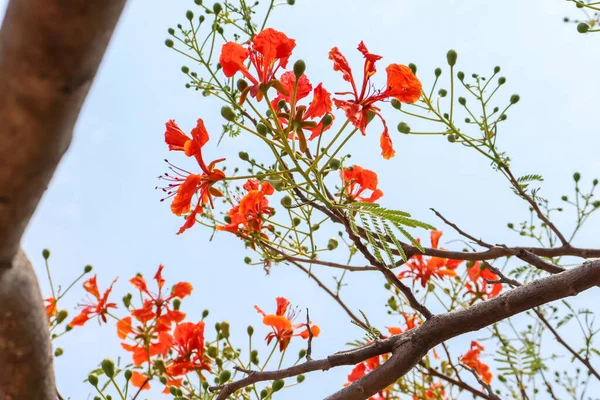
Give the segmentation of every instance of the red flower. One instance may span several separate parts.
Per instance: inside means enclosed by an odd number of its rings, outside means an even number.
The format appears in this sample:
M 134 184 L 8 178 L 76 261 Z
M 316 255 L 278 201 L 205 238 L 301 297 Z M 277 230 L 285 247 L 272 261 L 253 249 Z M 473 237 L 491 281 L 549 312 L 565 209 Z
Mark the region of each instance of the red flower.
M 251 236 L 255 233 L 262 234 L 263 224 L 266 216 L 271 216 L 274 212 L 273 208 L 269 206 L 269 202 L 266 196 L 274 194 L 274 188 L 267 182 L 260 184 L 258 180 L 254 179 L 249 179 L 242 187 L 249 192 L 240 200 L 239 205 L 233 207 L 228 214 L 230 220 L 228 224 L 223 226 L 217 226 L 217 230 L 228 231 L 243 237 Z
M 167 366 L 167 374 L 171 376 L 180 376 L 192 371 L 206 370 L 210 370 L 210 366 L 204 356 L 204 334 L 205 322 L 200 322 L 196 324 L 190 322 L 179 323 L 175 328 L 171 340 L 172 345 L 171 347 L 177 354 L 173 361 L 173 363 Z
M 367 374 L 373 371 L 380 366 L 382 356 L 376 356 L 356 365 L 347 377 L 348 381 L 346 382 L 344 386 L 347 386 L 363 377 Z M 389 389 L 386 388 L 377 393 L 377 395 L 371 397 L 367 400 L 384 400 L 388 398 L 389 393 Z M 385 355 L 383 358 L 385 359 Z
M 424 261 L 423 257 L 420 253 L 411 258 L 412 261 L 405 263 L 409 270 L 401 272 L 398 276 L 398 278 L 412 277 L 414 281 L 420 280 L 422 287 L 425 287 L 428 281 L 433 277 L 440 279 L 442 279 L 446 276 L 456 276 L 456 272 L 455 269 L 463 262 L 460 260 L 453 260 L 437 257 L 431 257 Z M 432 248 L 437 249 L 442 232 L 440 231 L 431 231 L 431 242 Z
M 352 200 L 364 202 L 374 202 L 383 196 L 383 192 L 379 189 L 377 189 L 378 182 L 378 178 L 376 173 L 370 170 L 365 169 L 357 165 L 355 165 L 350 168 L 344 168 L 341 174 L 342 180 L 347 196 Z M 366 189 L 372 191 L 369 197 L 361 196 Z
M 271 327 L 273 331 L 266 335 L 267 345 L 275 338 L 279 344 L 280 351 L 283 352 L 288 346 L 290 341 L 293 336 L 299 336 L 305 339 L 309 339 L 309 334 L 306 323 L 296 324 L 291 324 L 296 316 L 293 310 L 288 310 L 290 303 L 285 297 L 276 297 L 277 307 L 276 314 L 267 314 L 257 306 L 253 307 L 263 316 L 263 323 Z M 313 337 L 318 337 L 320 330 L 319 326 L 314 325 L 310 327 Z M 303 331 L 296 333 L 293 331 L 305 327 Z
M 421 322 L 417 320 L 417 314 L 413 314 L 401 313 L 405 320 L 406 326 L 405 332 L 413 329 Z M 386 327 L 391 335 L 395 335 L 400 334 L 404 332 L 401 327 Z
M 502 290 L 502 283 L 495 283 L 491 284 L 487 281 L 495 281 L 499 279 L 498 275 L 494 273 L 477 261 L 468 270 L 469 279 L 470 279 L 472 283 L 467 282 L 466 286 L 468 292 L 474 296 L 474 299 L 481 299 L 483 300 L 497 296 Z
M 201 170 L 202 174 L 194 174 L 170 164 L 170 168 L 174 175 L 165 174 L 158 178 L 171 182 L 161 189 L 168 194 L 166 198 L 174 197 L 171 206 L 172 212 L 177 216 L 189 213 L 184 224 L 176 234 L 180 234 L 195 224 L 197 214 L 203 212 L 202 206 L 209 204 L 214 207 L 212 196 L 219 197 L 224 195 L 212 185 L 225 178 L 224 172 L 215 168 L 216 164 L 225 160 L 224 158 L 218 159 L 206 165 L 202 155 L 202 148 L 209 140 L 209 136 L 202 119 L 198 119 L 197 126 L 191 131 L 191 138 L 184 134 L 172 119 L 166 124 L 165 141 L 171 151 L 182 151 L 189 157 L 195 157 Z M 192 199 L 198 193 L 198 202 L 192 211 Z
M 480 354 L 484 349 L 484 347 L 480 345 L 476 341 L 472 341 L 470 349 L 467 353 L 460 358 L 460 361 L 467 366 L 475 370 L 485 383 L 490 384 L 492 379 L 492 375 L 489 369 L 489 366 L 483 363 L 479 359 Z
M 46 313 L 48 318 L 55 316 L 56 316 L 57 312 L 56 299 L 52 297 L 44 299 L 44 302 L 47 303 L 45 307 Z
M 295 46 L 295 40 L 289 38 L 283 33 L 275 30 L 271 28 L 267 28 L 256 35 L 248 44 L 247 48 L 235 42 L 228 42 L 223 45 L 219 61 L 226 77 L 233 77 L 236 73 L 240 72 L 252 83 L 243 91 L 240 102 L 246 97 L 248 92 L 259 101 L 262 100 L 262 93 L 258 90 L 261 83 L 267 85 L 274 84 L 279 86 L 275 81 L 275 74 L 279 68 L 285 68 Z M 256 76 L 251 73 L 245 66 L 245 62 L 248 58 L 256 71 Z
M 290 128 L 294 131 L 289 133 L 290 139 L 301 139 L 301 144 L 307 144 L 303 130 L 307 130 L 311 132 L 311 136 L 307 140 L 312 140 L 331 127 L 331 123 L 327 127 L 323 127 L 323 117 L 332 111 L 332 103 L 330 93 L 324 89 L 321 82 L 313 91 L 313 98 L 308 107 L 303 105 L 298 105 L 298 102 L 308 96 L 312 90 L 312 86 L 306 75 L 301 75 L 296 84 L 296 77 L 293 71 L 288 71 L 281 75 L 280 81 L 287 94 L 279 94 L 272 102 L 272 107 L 277 111 L 279 102 L 283 100 L 291 105 L 292 103 L 292 95 L 296 89 L 296 95 L 294 101 L 295 108 L 292 122 Z M 278 115 L 280 123 L 287 126 L 290 122 L 290 115 L 286 112 L 279 112 Z M 301 152 L 306 150 L 301 148 Z
M 96 275 L 95 275 L 83 283 L 83 286 L 85 290 L 95 298 L 95 300 L 91 300 L 84 304 L 82 304 L 83 308 L 80 314 L 73 319 L 69 324 L 69 327 L 82 326 L 89 320 L 95 316 L 99 318 L 99 321 L 106 323 L 107 321 L 106 315 L 109 308 L 117 308 L 116 303 L 108 303 L 108 298 L 112 290 L 112 288 L 117 279 L 112 282 L 109 288 L 105 292 L 101 297 L 96 280 Z
M 150 388 L 149 380 L 150 380 L 148 377 L 136 371 L 132 371 L 132 375 L 130 380 L 133 387 L 141 388 L 141 390 L 149 390 Z
M 358 49 L 363 55 L 365 59 L 362 86 L 359 91 L 346 58 L 342 55 L 338 48 L 334 47 L 329 54 L 329 58 L 334 62 L 334 70 L 342 72 L 344 79 L 352 84 L 352 92 L 341 92 L 336 94 L 354 96 L 353 100 L 344 100 L 334 99 L 336 106 L 344 111 L 351 123 L 365 135 L 366 131 L 366 126 L 370 118 L 370 114 L 375 114 L 380 118 L 384 126 L 380 141 L 383 158 L 388 159 L 393 157 L 395 153 L 386 123 L 374 103 L 392 97 L 403 103 L 414 103 L 420 98 L 422 87 L 420 82 L 408 66 L 396 64 L 391 64 L 386 68 L 387 76 L 386 90 L 371 92 L 369 85 L 369 80 L 376 72 L 375 62 L 383 57 L 369 53 L 364 43 L 360 42 Z

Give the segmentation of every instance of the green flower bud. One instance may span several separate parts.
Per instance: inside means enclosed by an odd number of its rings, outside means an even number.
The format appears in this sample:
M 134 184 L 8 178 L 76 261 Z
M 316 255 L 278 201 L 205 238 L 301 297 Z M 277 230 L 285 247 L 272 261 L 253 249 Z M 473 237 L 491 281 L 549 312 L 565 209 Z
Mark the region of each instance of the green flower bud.
M 49 259 L 50 255 L 50 253 L 49 249 L 44 249 L 42 252 L 42 254 L 45 260 Z
M 574 181 L 577 182 L 581 179 L 581 174 L 579 172 L 575 172 L 573 176 Z
M 514 224 L 512 223 L 508 223 L 507 225 L 509 229 L 513 229 L 514 228 Z
M 225 218 L 224 219 L 225 223 L 227 223 L 227 224 L 231 223 L 231 217 L 227 215 L 223 217 Z
M 217 356 L 218 352 L 216 347 L 214 346 L 209 346 L 207 350 L 207 353 L 211 358 L 215 358 Z
M 500 116 L 499 119 L 501 121 L 503 121 L 507 119 L 507 115 L 505 114 L 504 114 Z
M 336 239 L 332 238 L 328 241 L 327 249 L 331 251 L 337 248 L 338 246 L 338 242 Z
M 131 379 L 132 375 L 132 371 L 128 369 L 127 368 L 124 372 L 124 376 L 127 382 L 128 381 Z M 166 384 L 166 380 L 165 378 L 165 382 Z M 163 378 L 162 376 L 161 378 Z
M 218 323 L 215 323 L 215 328 L 216 332 L 220 332 L 221 328 L 221 326 L 220 322 L 216 322 Z
M 283 100 L 280 100 L 277 104 L 277 110 L 280 110 L 285 108 L 286 106 L 286 101 L 282 99 Z
M 436 77 L 436 78 L 440 76 L 441 76 L 442 72 L 441 68 L 436 68 L 434 71 L 434 73 Z
M 238 154 L 239 158 L 244 161 L 248 161 L 249 159 L 249 155 L 248 153 L 244 151 L 240 151 Z
M 122 300 L 125 307 L 128 309 L 131 303 L 131 299 L 132 297 L 130 293 L 126 294 L 128 295 L 123 296 Z
M 204 3 L 203 2 L 202 0 L 194 0 L 195 4 L 200 6 Z
M 581 1 L 577 1 L 576 3 L 576 7 L 578 8 L 582 8 L 584 7 L 584 3 Z
M 291 6 L 293 6 L 295 4 L 295 0 L 287 0 L 287 4 Z
M 404 122 L 400 122 L 397 128 L 399 132 L 406 134 L 410 133 L 411 130 L 409 125 L 408 124 Z
M 496 66 L 494 69 L 494 73 L 497 73 L 495 74 L 499 73 L 501 69 L 500 66 Z
M 84 268 L 84 273 L 88 273 L 92 271 L 93 267 L 90 265 L 86 265 Z
M 219 383 L 222 384 L 223 384 L 228 381 L 231 377 L 231 372 L 228 370 L 224 370 L 220 373 L 219 378 Z
M 498 80 L 498 84 L 501 85 L 502 85 L 506 83 L 506 78 L 504 77 L 500 77 Z
M 301 219 L 297 217 L 295 217 L 292 219 L 292 223 L 294 227 L 298 226 L 301 222 Z
M 577 31 L 582 34 L 586 33 L 590 30 L 590 26 L 586 23 L 584 22 L 582 22 L 577 25 Z
M 202 315 L 202 319 L 204 319 L 209 315 L 209 311 L 210 310 L 207 309 L 203 310 Z
M 239 79 L 238 79 L 236 83 L 237 89 L 241 92 L 248 87 L 248 82 L 245 80 L 241 78 Z
M 298 383 L 302 383 L 305 379 L 305 376 L 303 375 L 298 375 L 297 377 L 297 381 Z
M 285 383 L 283 379 L 281 379 L 273 381 L 272 386 L 272 391 L 275 392 L 276 392 L 282 389 L 285 385 Z
M 286 195 L 281 200 L 281 204 L 286 208 L 290 208 L 292 205 L 292 199 L 291 197 Z
M 185 66 L 182 66 L 181 70 L 184 74 L 188 74 L 189 72 L 189 67 Z
M 244 258 L 244 262 L 247 264 L 251 264 L 252 260 L 251 257 L 247 256 Z
M 247 328 L 247 334 L 250 336 L 252 336 L 254 332 L 254 329 L 250 324 Z
M 306 349 L 301 349 L 299 352 L 298 357 L 299 359 L 303 359 L 306 355 Z
M 316 225 L 312 225 L 312 228 L 311 226 L 313 232 L 319 230 L 320 228 L 320 224 L 314 224 Z
M 175 34 L 175 30 L 172 28 L 168 28 L 168 32 L 170 35 L 174 35 Z
M 203 15 L 202 14 L 199 18 L 199 22 L 202 23 L 205 21 L 205 16 Z
M 462 97 L 458 97 L 458 103 L 461 105 L 465 106 L 466 104 L 466 98 Z
M 339 169 L 341 165 L 341 161 L 339 160 L 340 159 L 334 158 L 329 161 L 329 167 L 333 170 L 337 170 Z
M 165 45 L 170 48 L 174 47 L 174 41 L 170 39 L 168 39 L 165 41 Z
M 63 322 L 67 317 L 68 315 L 68 311 L 66 310 L 61 310 L 57 313 L 56 322 L 59 324 Z
M 566 201 L 568 201 L 568 197 L 567 196 L 563 196 L 562 195 L 561 200 Z
M 268 130 L 267 126 L 261 123 L 258 123 L 256 127 L 258 133 L 263 136 L 266 136 L 268 132 Z
M 170 386 L 169 389 L 170 394 L 174 396 L 177 396 L 177 387 L 175 386 Z
M 293 71 L 295 76 L 297 80 L 304 74 L 306 69 L 306 65 L 304 61 L 300 59 L 295 62 L 293 66 Z
M 401 108 L 401 103 L 400 101 L 396 99 L 392 99 L 391 102 L 392 105 L 395 109 L 400 110 Z
M 260 392 L 260 398 L 263 399 L 267 397 L 269 393 L 268 390 L 264 389 Z
M 190 10 L 189 9 L 186 13 L 186 18 L 191 21 L 194 17 L 194 15 L 192 11 Z
M 227 321 L 223 321 L 221 324 L 221 332 L 223 336 L 225 339 L 229 338 L 230 334 L 230 325 Z
M 447 136 L 447 140 L 451 143 L 452 143 L 456 142 L 457 138 L 454 134 L 450 134 Z
M 222 26 L 218 26 L 217 28 L 217 32 L 222 35 L 223 35 L 224 31 L 224 28 Z
M 447 90 L 442 88 L 442 89 L 439 90 L 438 93 L 440 97 L 446 97 L 448 93 Z
M 222 5 L 218 2 L 217 2 L 213 4 L 213 12 L 217 15 L 223 10 Z
M 176 297 L 173 301 L 173 307 L 175 310 L 179 310 L 181 305 L 181 300 L 177 298 Z
M 412 70 L 413 74 L 417 75 L 416 74 L 417 70 L 417 66 L 413 63 L 409 63 L 408 67 Z
M 115 366 L 114 362 L 110 359 L 106 358 L 101 363 L 101 367 L 103 371 L 108 378 L 113 378 L 115 375 Z
M 515 104 L 520 100 L 520 96 L 516 94 L 515 94 L 511 96 L 510 101 L 511 104 Z
M 471 121 L 471 119 L 467 117 L 466 119 L 465 117 L 465 122 L 468 123 L 472 122 Z
M 465 76 L 464 72 L 460 71 L 457 74 L 458 79 L 461 81 L 463 81 Z
M 54 356 L 57 357 L 61 356 L 64 352 L 62 348 L 57 348 L 54 352 Z
M 592 204 L 594 208 L 599 208 L 600 206 L 600 201 L 594 201 Z
M 98 385 L 98 381 L 99 381 L 97 376 L 92 374 L 91 373 L 88 377 L 88 381 L 92 386 L 96 387 Z
M 447 53 L 447 61 L 449 65 L 449 66 L 453 66 L 456 64 L 458 55 L 457 56 L 457 52 L 454 50 L 449 50 Z
M 234 121 L 235 119 L 235 114 L 232 109 L 228 106 L 223 106 L 221 109 L 221 116 L 226 120 L 230 122 Z

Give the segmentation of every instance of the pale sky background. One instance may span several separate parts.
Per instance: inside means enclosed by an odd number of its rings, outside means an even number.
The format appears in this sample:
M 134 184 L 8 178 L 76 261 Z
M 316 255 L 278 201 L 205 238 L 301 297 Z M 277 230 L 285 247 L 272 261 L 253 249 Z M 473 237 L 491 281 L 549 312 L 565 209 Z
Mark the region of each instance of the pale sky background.
M 242 262 L 246 254 L 241 242 L 230 234 L 219 234 L 209 243 L 207 230 L 198 227 L 176 237 L 181 220 L 172 215 L 167 204 L 160 203 L 156 177 L 164 171 L 163 159 L 170 156 L 163 142 L 164 122 L 174 118 L 187 132 L 199 117 L 204 118 L 213 140 L 207 158 L 226 156 L 235 163 L 240 148 L 251 151 L 256 143 L 245 138 L 224 141 L 218 149 L 214 147 L 222 122 L 218 111 L 221 104 L 185 87 L 186 79 L 179 67 L 191 64 L 164 46 L 168 28 L 185 20 L 185 10 L 198 8 L 190 1 L 130 0 L 119 24 L 76 127 L 75 137 L 27 231 L 22 244 L 38 271 L 45 296 L 50 292 L 44 276 L 42 248 L 50 248 L 55 283 L 68 283 L 88 264 L 93 264 L 102 291 L 116 275 L 120 277 L 114 291 L 116 301 L 131 288 L 127 281 L 139 270 L 151 278 L 160 262 L 166 265 L 164 273 L 170 285 L 183 279 L 192 282 L 196 291 L 183 304 L 191 320 L 197 319 L 205 307 L 210 309 L 208 336 L 216 320 L 230 320 L 235 341 L 244 349 L 246 325 L 255 325 L 257 342 L 267 332 L 253 308 L 256 303 L 266 310 L 274 309 L 276 296 L 286 296 L 296 305 L 310 310 L 312 320 L 321 326 L 322 336 L 314 341 L 314 358 L 345 348 L 345 343 L 362 336 L 335 303 L 310 280 L 288 266 L 276 266 L 267 277 L 260 267 L 249 267 Z M 418 75 L 428 87 L 435 67 L 444 66 L 447 49 L 454 48 L 459 53 L 458 70 L 488 74 L 498 64 L 508 82 L 497 98 L 507 101 L 512 93 L 520 93 L 521 99 L 502 128 L 499 141 L 512 158 L 515 174 L 541 173 L 545 178 L 543 196 L 556 201 L 571 188 L 573 171 L 581 171 L 585 183 L 600 175 L 599 94 L 598 68 L 600 64 L 599 36 L 578 34 L 574 26 L 562 23 L 564 15 L 580 17 L 572 5 L 561 0 L 445 1 L 389 0 L 298 0 L 296 6 L 276 8 L 270 24 L 298 41 L 292 60 L 304 58 L 313 84 L 323 81 L 331 92 L 347 88 L 326 57 L 330 47 L 338 46 L 359 73 L 362 65 L 355 47 L 362 39 L 373 53 L 384 55 L 374 82 L 385 83 L 384 67 L 390 62 L 418 64 Z M 506 229 L 506 222 L 526 219 L 527 208 L 480 156 L 438 137 L 403 136 L 394 129 L 402 115 L 383 105 L 398 155 L 389 162 L 379 157 L 378 126 L 352 141 L 353 161 L 378 172 L 385 205 L 408 211 L 446 231 L 445 240 L 457 237 L 429 212 L 433 206 L 467 230 L 492 243 L 526 243 Z M 122 356 L 113 324 L 98 328 L 94 321 L 58 343 L 66 352 L 56 363 L 59 391 L 73 399 L 86 399 L 92 388 L 82 382 L 104 357 Z M 384 280 L 377 274 L 352 277 L 342 296 L 354 310 L 364 309 L 377 327 L 398 324 L 383 311 L 387 294 L 382 288 Z M 350 368 L 309 375 L 305 383 L 283 394 L 284 399 L 321 398 L 341 387 Z M 575 243 L 582 246 L 599 246 L 600 222 L 596 218 Z M 476 333 L 452 342 L 455 357 L 467 351 L 469 340 L 480 337 Z M 316 267 L 314 271 L 328 283 L 333 284 L 328 272 Z M 599 293 L 595 290 L 583 295 L 583 302 L 591 303 Z M 80 288 L 66 302 L 74 305 L 84 293 Z M 8 1 L 0 0 L 0 11 Z

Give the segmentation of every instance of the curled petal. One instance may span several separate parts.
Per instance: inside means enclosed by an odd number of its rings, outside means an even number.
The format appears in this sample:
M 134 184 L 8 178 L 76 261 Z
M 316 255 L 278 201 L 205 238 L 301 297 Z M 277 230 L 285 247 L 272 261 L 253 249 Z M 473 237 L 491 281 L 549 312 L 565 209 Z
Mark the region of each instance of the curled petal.
M 388 96 L 391 96 L 404 103 L 413 103 L 420 99 L 422 91 L 422 87 L 421 83 L 408 66 L 397 64 L 390 64 L 386 69 L 388 77 L 387 80 L 387 89 L 384 93 Z
M 204 176 L 197 174 L 189 174 L 185 180 L 179 187 L 171 205 L 171 211 L 176 215 L 181 215 L 186 213 L 190 211 L 191 207 L 191 202 L 194 195 L 198 190 L 198 187 Z
M 267 28 L 256 35 L 253 40 L 254 48 L 263 55 L 263 64 L 266 68 L 278 59 L 281 67 L 285 68 L 295 46 L 295 40 L 289 38 L 283 33 L 271 28 Z
M 169 150 L 183 151 L 186 144 L 190 139 L 179 127 L 174 120 L 169 120 L 166 124 L 165 141 L 169 148 Z
M 173 290 L 171 296 L 176 297 L 181 299 L 191 294 L 191 293 L 193 289 L 192 285 L 188 282 L 178 282 L 173 288 Z
M 128 316 L 118 321 L 116 325 L 117 327 L 117 333 L 119 338 L 124 340 L 127 336 L 127 335 L 133 332 L 132 323 L 132 318 Z
M 249 51 L 240 44 L 233 42 L 228 42 L 223 45 L 219 61 L 222 67 L 224 75 L 229 78 L 233 76 L 238 72 L 246 69 L 244 62 L 249 57 Z
M 329 55 L 329 59 L 333 61 L 334 65 L 334 71 L 341 71 L 343 75 L 343 79 L 349 82 L 353 83 L 352 71 L 346 58 L 342 54 L 336 46 L 330 50 Z

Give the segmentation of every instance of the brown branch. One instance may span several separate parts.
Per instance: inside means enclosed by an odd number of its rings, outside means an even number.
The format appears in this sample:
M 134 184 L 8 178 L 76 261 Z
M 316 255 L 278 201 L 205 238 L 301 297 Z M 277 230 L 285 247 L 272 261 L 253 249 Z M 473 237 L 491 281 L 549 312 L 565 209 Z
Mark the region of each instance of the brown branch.
M 0 399 L 17 399 L 55 400 L 57 396 L 52 368 L 52 361 L 47 319 L 37 281 L 31 265 L 19 248 L 22 235 L 60 160 L 71 142 L 73 127 L 126 0 L 91 1 L 87 0 L 10 0 L 0 32 L 0 145 L 0 372 Z
M 428 375 L 434 376 L 447 382 L 459 388 L 469 392 L 475 396 L 485 399 L 490 400 L 497 400 L 497 397 L 492 397 L 485 393 L 476 389 L 462 381 L 463 380 L 458 380 L 444 374 L 430 367 L 426 367 L 426 366 L 422 361 L 418 364 L 424 368 Z
M 489 398 L 493 400 L 502 400 L 501 398 L 494 393 L 492 388 L 491 385 L 483 381 L 475 370 L 463 364 L 460 364 L 460 366 L 467 370 L 474 376 L 478 383 L 482 385 L 485 388 L 489 395 Z M 528 397 L 525 394 L 524 397 Z
M 489 248 L 493 247 L 493 246 L 485 242 L 480 239 L 478 239 L 473 236 L 468 234 L 462 230 L 455 224 L 446 219 L 443 215 L 436 210 L 432 208 L 430 209 L 441 219 L 448 225 L 452 227 L 455 230 L 461 235 L 467 238 L 482 247 Z
M 431 348 L 445 341 L 462 334 L 478 330 L 522 312 L 565 297 L 574 296 L 600 283 L 600 259 L 586 262 L 580 266 L 561 273 L 537 280 L 460 311 L 437 315 L 426 321 L 419 327 L 409 331 L 414 333 L 410 340 L 399 343 L 395 346 L 390 359 L 377 369 L 330 396 L 325 400 L 363 400 L 391 384 L 408 372 L 424 357 Z

